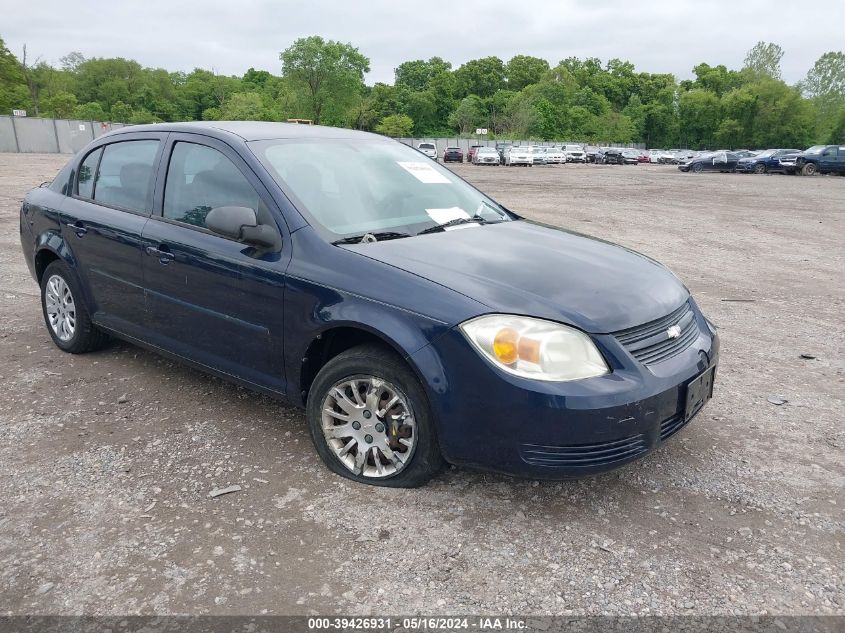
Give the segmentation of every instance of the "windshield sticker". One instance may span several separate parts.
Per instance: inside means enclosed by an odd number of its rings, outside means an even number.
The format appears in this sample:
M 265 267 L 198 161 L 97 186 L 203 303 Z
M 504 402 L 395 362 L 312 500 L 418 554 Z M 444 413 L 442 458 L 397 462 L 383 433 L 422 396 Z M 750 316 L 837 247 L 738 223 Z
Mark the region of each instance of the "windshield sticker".
M 450 207 L 452 208 L 432 209 L 426 209 L 426 212 L 432 220 L 439 224 L 444 224 L 452 220 L 459 219 L 468 219 L 471 217 L 469 213 L 458 207 Z
M 474 228 L 480 228 L 481 224 L 475 223 L 468 223 L 466 224 L 462 224 L 446 227 L 444 227 L 443 231 L 448 231 L 465 229 Z
M 432 167 L 432 165 L 426 162 L 409 162 L 397 161 L 397 164 L 418 179 L 420 182 L 428 184 L 449 184 L 452 182 L 444 175 Z

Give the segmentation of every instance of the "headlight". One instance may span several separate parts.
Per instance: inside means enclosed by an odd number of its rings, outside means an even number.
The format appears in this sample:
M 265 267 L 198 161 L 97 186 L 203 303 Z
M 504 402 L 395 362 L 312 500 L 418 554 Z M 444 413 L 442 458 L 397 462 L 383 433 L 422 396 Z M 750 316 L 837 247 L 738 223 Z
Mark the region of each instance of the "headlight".
M 609 372 L 609 368 L 591 339 L 579 330 L 556 323 L 534 318 L 506 315 L 485 315 L 460 324 L 461 330 L 471 343 L 487 358 L 497 366 L 509 373 L 523 377 L 548 381 L 568 381 L 603 375 Z

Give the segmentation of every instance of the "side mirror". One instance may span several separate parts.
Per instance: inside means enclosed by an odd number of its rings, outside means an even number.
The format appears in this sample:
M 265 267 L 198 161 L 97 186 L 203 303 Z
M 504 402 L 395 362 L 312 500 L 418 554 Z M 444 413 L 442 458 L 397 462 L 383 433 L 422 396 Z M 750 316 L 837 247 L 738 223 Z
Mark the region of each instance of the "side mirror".
M 247 207 L 231 206 L 213 208 L 206 217 L 206 227 L 213 232 L 243 242 L 266 248 L 271 248 L 279 246 L 279 238 L 277 233 L 272 227 L 259 224 L 254 210 Z
M 207 214 L 205 222 L 208 229 L 218 234 L 238 240 L 242 239 L 243 227 L 256 227 L 258 224 L 256 215 L 254 210 L 247 207 L 231 206 L 215 207 Z

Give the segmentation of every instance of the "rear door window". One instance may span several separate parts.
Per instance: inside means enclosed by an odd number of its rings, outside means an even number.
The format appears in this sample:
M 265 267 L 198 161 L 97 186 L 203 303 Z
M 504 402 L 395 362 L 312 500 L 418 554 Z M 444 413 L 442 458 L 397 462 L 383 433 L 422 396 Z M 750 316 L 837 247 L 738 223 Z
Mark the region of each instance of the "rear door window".
M 155 158 L 158 151 L 159 141 L 155 140 L 121 141 L 108 145 L 104 148 L 94 186 L 93 199 L 99 203 L 141 213 L 150 212 L 151 206 Z

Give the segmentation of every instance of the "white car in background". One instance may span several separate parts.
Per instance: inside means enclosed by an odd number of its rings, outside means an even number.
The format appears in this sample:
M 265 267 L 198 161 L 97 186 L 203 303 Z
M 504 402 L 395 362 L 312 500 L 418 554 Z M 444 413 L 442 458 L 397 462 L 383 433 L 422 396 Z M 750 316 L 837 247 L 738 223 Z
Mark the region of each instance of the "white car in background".
M 437 153 L 436 144 L 429 142 L 422 142 L 418 144 L 417 149 L 424 154 L 430 158 L 436 161 L 437 159 Z
M 568 144 L 563 147 L 563 150 L 566 156 L 566 162 L 580 162 L 587 163 L 587 156 L 585 150 L 581 145 L 572 144 Z
M 520 165 L 529 166 L 533 166 L 534 161 L 531 147 L 515 146 L 511 146 L 506 150 L 505 157 L 505 165 L 508 166 Z
M 562 149 L 555 147 L 547 147 L 545 150 L 545 156 L 546 164 L 562 164 L 567 162 L 566 154 Z

